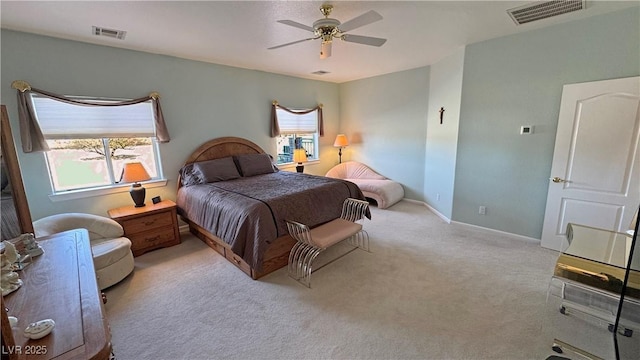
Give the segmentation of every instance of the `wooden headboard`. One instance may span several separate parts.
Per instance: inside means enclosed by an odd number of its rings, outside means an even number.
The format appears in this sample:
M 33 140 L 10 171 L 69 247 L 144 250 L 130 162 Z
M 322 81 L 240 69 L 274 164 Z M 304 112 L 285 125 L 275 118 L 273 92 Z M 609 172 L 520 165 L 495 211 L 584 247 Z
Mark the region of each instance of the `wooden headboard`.
M 220 137 L 206 142 L 197 148 L 187 159 L 183 166 L 189 164 L 196 162 L 216 159 L 236 155 L 244 154 L 265 153 L 265 151 L 258 145 L 246 139 L 235 137 Z M 179 174 L 178 179 L 178 189 L 181 185 L 181 179 Z

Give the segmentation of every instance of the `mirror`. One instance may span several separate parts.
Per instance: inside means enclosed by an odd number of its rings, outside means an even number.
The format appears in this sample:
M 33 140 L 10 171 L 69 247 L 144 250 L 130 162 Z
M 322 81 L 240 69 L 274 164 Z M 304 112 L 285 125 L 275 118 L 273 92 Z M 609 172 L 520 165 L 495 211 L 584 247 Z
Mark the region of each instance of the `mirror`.
M 34 233 L 31 217 L 23 184 L 16 152 L 7 111 L 5 105 L 1 105 L 1 146 L 0 150 L 1 164 L 1 168 L 0 172 L 1 178 L 0 204 L 1 208 L 1 240 L 12 239 L 23 233 Z

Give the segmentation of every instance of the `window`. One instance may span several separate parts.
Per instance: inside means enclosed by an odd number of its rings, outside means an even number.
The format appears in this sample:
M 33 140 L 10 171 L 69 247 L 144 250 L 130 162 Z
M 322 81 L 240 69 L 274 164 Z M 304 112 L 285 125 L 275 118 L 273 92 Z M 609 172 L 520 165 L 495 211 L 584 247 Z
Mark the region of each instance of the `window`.
M 301 148 L 305 149 L 308 161 L 319 160 L 318 143 L 318 112 L 314 111 L 304 114 L 294 114 L 277 107 L 276 112 L 280 130 L 280 134 L 277 138 L 277 164 L 285 164 L 293 162 L 293 150 L 297 148 Z
M 124 164 L 133 161 L 142 162 L 152 179 L 162 178 L 158 148 L 155 136 L 153 105 L 148 101 L 137 104 L 121 106 L 85 106 L 65 103 L 48 97 L 32 94 L 31 98 L 36 117 L 50 150 L 45 153 L 54 194 L 72 190 L 85 190 L 113 186 L 119 182 Z M 90 99 L 82 98 L 82 100 L 105 104 L 114 103 L 121 100 Z

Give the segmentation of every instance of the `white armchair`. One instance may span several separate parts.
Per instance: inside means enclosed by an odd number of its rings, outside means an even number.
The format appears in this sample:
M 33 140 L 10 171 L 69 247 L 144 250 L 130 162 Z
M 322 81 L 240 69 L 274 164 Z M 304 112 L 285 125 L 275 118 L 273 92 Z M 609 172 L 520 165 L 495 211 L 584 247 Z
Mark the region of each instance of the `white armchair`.
M 131 242 L 128 238 L 123 237 L 124 233 L 122 226 L 112 219 L 91 214 L 77 213 L 64 213 L 46 217 L 33 222 L 35 237 L 41 237 L 73 229 L 82 228 L 88 230 L 98 284 L 101 290 L 111 286 L 119 282 L 134 270 L 134 261 L 131 249 Z

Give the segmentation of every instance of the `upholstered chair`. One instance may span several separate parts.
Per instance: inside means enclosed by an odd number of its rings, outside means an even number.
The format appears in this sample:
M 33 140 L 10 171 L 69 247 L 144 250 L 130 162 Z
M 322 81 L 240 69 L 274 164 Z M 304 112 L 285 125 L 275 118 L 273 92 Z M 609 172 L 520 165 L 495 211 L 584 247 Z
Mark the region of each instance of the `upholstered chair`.
M 111 286 L 119 282 L 132 272 L 134 268 L 134 261 L 131 249 L 131 242 L 128 238 L 123 237 L 124 233 L 122 226 L 112 219 L 92 214 L 76 213 L 64 213 L 46 217 L 33 222 L 34 229 L 36 238 L 74 229 L 83 228 L 88 230 L 98 284 L 101 290 Z
M 363 164 L 355 161 L 349 161 L 336 165 L 324 175 L 327 177 L 342 179 L 355 183 L 361 190 L 366 198 L 375 200 L 378 208 L 383 209 L 390 207 L 399 201 L 404 197 L 404 190 L 401 184 L 385 177 Z

